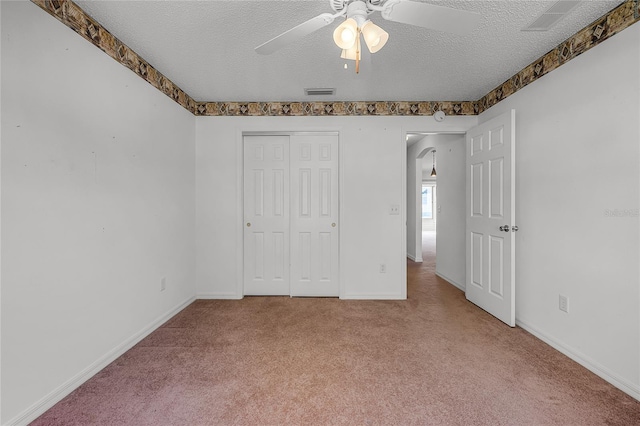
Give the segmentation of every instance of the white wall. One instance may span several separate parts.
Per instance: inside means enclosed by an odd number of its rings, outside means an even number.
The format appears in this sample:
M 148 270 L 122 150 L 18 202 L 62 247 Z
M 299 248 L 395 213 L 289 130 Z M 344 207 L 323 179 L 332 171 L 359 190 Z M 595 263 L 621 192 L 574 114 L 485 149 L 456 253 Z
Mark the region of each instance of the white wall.
M 2 385 L 1 387 L 2 379 L 2 367 L 2 346 L 1 344 L 2 340 L 1 336 L 2 324 L 2 300 L 1 296 L 2 292 L 2 280 L 1 267 L 2 257 L 1 253 L 2 249 L 2 245 L 0 242 L 0 425 L 2 422 Z M 2 217 L 2 169 L 1 165 L 2 163 L 1 149 L 2 145 L 2 124 L 0 119 L 0 241 L 1 243 L 2 235 L 1 229 Z M 2 102 L 0 102 L 0 117 L 2 117 Z M 0 33 L 0 56 L 1 54 L 2 39 Z M 0 6 L 0 24 L 2 20 L 2 9 Z M 2 80 L 2 76 L 1 65 L 0 68 L 0 83 Z
M 2 300 L 1 296 L 2 292 L 2 279 L 1 268 L 0 271 L 0 425 L 2 422 L 2 385 L 1 387 L 2 379 L 2 367 L 2 346 L 1 344 L 2 340 L 1 336 L 2 324 Z M 2 166 L 1 168 L 2 160 L 1 152 L 2 142 L 2 124 L 0 119 L 0 242 L 2 238 L 1 226 L 2 220 L 2 195 Z M 2 257 L 1 253 L 2 249 L 2 244 L 0 243 L 0 269 L 1 267 Z M 0 24 L 2 20 L 2 9 L 0 6 Z M 0 101 L 0 117 L 2 117 L 2 104 Z M 0 33 L 0 56 L 1 52 L 2 39 Z M 0 68 L 0 83 L 2 80 L 2 76 L 1 65 Z
M 194 297 L 195 146 L 195 117 L 30 2 L 1 2 L 2 14 L 2 266 L 2 425 L 14 420 L 24 424 L 138 339 Z M 160 292 L 160 277 L 167 277 L 167 290 Z
M 638 215 L 640 196 L 640 46 L 640 25 L 634 25 L 523 89 L 481 115 L 482 122 L 512 108 L 516 109 L 516 223 L 520 228 L 516 240 L 516 317 L 518 323 L 640 400 L 640 281 L 639 260 L 640 219 Z M 569 315 L 558 310 L 558 294 L 569 297 Z M 606 212 L 620 210 L 624 216 L 612 216 Z
M 417 156 L 426 149 L 436 148 L 437 179 L 437 236 L 436 273 L 463 290 L 465 281 L 465 135 L 429 134 L 407 149 L 407 257 L 421 262 L 421 210 L 422 160 L 416 161 Z M 429 151 L 424 160 L 431 164 L 432 155 Z M 477 124 L 473 122 L 469 126 Z
M 407 148 L 406 157 L 407 181 L 406 188 L 407 228 L 406 247 L 407 257 L 414 262 L 422 262 L 422 230 L 421 207 L 422 165 L 426 154 L 432 157 L 432 152 L 435 147 L 436 135 L 428 135 Z
M 438 213 L 436 226 L 437 231 L 436 274 L 440 276 L 459 288 L 464 289 L 466 273 L 465 226 L 466 193 L 465 186 L 466 175 L 465 162 L 465 136 L 441 135 L 436 145 L 437 181 L 437 203 Z
M 441 124 L 429 117 L 200 117 L 196 119 L 196 196 L 197 202 L 196 235 L 197 257 L 196 274 L 199 297 L 237 298 L 242 296 L 241 279 L 241 243 L 242 223 L 240 197 L 241 193 L 241 135 L 243 131 L 338 131 L 340 135 L 341 221 L 340 225 L 341 251 L 340 255 L 342 292 L 342 298 L 363 298 L 394 299 L 406 297 L 406 267 L 404 238 L 406 133 L 430 128 L 443 131 L 461 131 L 474 125 L 478 117 L 450 117 Z M 389 215 L 389 208 L 393 203 L 401 206 L 401 215 Z M 387 272 L 382 274 L 378 271 L 381 263 L 386 263 Z

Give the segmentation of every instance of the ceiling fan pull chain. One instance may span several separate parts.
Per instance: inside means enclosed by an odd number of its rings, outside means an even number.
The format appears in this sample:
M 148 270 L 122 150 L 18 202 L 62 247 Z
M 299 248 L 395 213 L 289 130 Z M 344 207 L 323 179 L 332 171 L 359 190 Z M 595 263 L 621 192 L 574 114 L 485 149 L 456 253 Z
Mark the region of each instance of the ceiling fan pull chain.
M 360 40 L 361 30 L 358 26 L 357 30 L 356 49 L 356 74 L 359 74 L 360 56 Z

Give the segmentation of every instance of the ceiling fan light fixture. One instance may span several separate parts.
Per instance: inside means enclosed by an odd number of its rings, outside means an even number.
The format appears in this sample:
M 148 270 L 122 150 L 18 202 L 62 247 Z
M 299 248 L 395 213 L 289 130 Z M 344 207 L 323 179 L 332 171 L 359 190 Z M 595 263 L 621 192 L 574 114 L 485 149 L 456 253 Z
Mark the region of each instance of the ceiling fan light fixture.
M 349 49 L 354 46 L 358 35 L 358 26 L 356 21 L 352 18 L 348 18 L 334 30 L 333 37 L 334 41 L 338 47 L 344 50 Z
M 354 43 L 354 44 L 351 48 L 347 49 L 343 49 L 340 57 L 343 59 L 354 60 L 361 60 L 361 53 L 358 48 L 357 43 Z
M 382 49 L 388 40 L 389 34 L 381 28 L 369 20 L 363 24 L 361 29 L 365 42 L 368 48 L 371 53 L 375 53 Z

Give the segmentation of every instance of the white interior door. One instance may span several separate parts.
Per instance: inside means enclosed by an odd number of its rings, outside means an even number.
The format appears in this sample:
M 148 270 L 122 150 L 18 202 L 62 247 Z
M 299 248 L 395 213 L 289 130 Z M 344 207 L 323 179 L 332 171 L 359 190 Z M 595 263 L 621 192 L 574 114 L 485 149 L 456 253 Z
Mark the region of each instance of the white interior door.
M 339 296 L 338 181 L 338 134 L 314 133 L 310 134 L 276 135 L 245 135 L 244 140 L 244 168 L 243 175 L 244 225 L 243 240 L 244 246 L 243 265 L 244 295 L 335 296 Z
M 289 263 L 289 136 L 244 136 L 244 295 L 290 295 Z
M 338 139 L 336 135 L 313 134 L 315 135 L 293 135 L 291 141 L 291 296 L 339 296 L 338 262 Z
M 515 110 L 506 113 L 476 127 L 467 132 L 466 143 L 467 147 L 466 164 L 467 173 L 466 212 L 466 298 L 513 328 L 515 323 L 515 225 Z

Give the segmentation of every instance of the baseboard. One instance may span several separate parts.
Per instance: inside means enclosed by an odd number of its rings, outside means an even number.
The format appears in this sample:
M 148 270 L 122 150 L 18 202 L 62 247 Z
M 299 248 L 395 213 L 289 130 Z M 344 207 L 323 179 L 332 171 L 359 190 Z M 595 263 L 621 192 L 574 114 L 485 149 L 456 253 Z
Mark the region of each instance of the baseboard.
M 543 332 L 520 319 L 516 319 L 516 325 L 538 338 L 563 354 L 595 374 L 622 391 L 634 398 L 640 401 L 640 386 L 632 383 L 612 372 L 607 368 L 598 363 L 579 351 L 547 335 Z
M 227 299 L 238 300 L 242 299 L 242 296 L 239 297 L 236 293 L 199 293 L 196 295 L 196 299 Z
M 122 343 L 110 351 L 76 375 L 6 423 L 6 425 L 14 425 L 19 426 L 28 424 L 59 402 L 77 388 L 146 337 L 171 318 L 185 308 L 195 300 L 195 297 L 190 297 L 158 318 Z
M 414 262 L 420 263 L 424 260 L 420 257 L 418 258 L 410 254 L 407 254 L 407 258 L 408 258 Z
M 379 294 L 348 294 L 340 296 L 340 299 L 347 300 L 406 300 L 406 297 L 402 297 L 402 296 L 396 293 L 390 293 L 388 294 L 384 293 Z
M 442 274 L 437 271 L 436 270 L 435 274 L 449 283 L 464 292 L 466 291 L 466 285 L 461 284 Z

